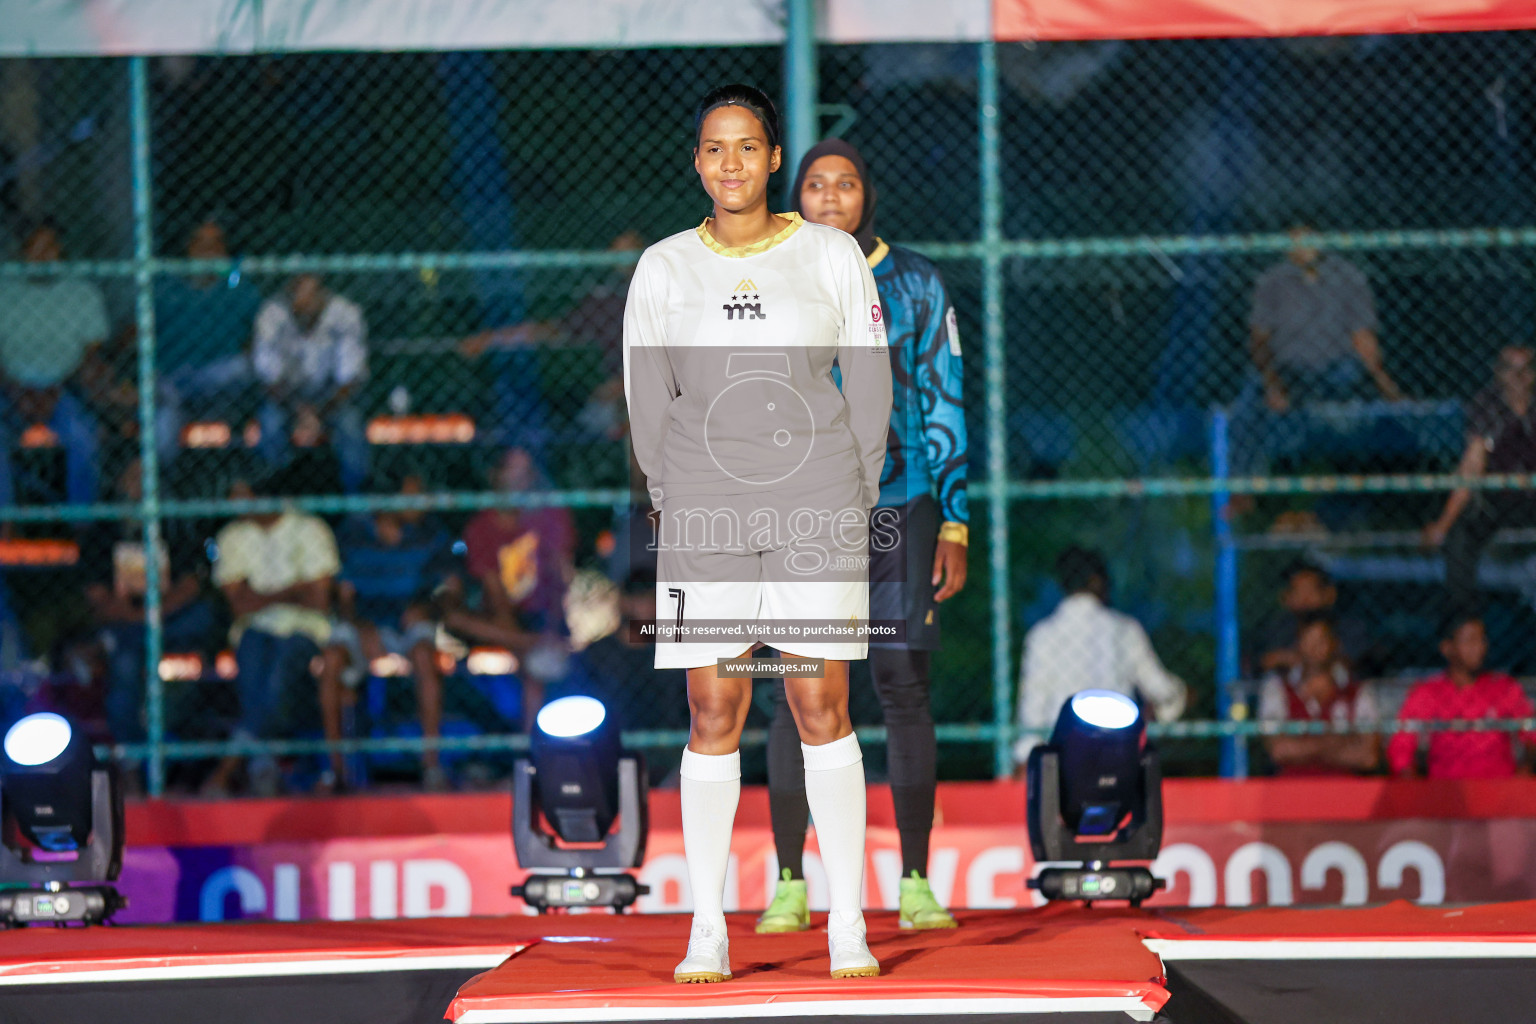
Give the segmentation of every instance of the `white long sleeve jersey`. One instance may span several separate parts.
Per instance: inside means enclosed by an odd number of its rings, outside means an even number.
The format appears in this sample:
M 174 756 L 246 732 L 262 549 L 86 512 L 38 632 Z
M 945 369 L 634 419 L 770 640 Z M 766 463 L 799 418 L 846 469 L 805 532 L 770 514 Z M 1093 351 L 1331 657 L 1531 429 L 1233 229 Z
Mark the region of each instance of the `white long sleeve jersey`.
M 733 250 L 719 245 L 702 225 L 660 241 L 643 252 L 629 290 L 624 325 L 624 374 L 634 451 L 658 510 L 666 498 L 748 494 L 816 496 L 830 483 L 858 479 L 866 509 L 877 504 L 892 402 L 891 370 L 884 318 L 873 276 L 854 238 L 846 233 L 786 214 L 791 224 L 772 239 Z M 831 373 L 835 358 L 843 378 L 840 391 Z
M 1066 597 L 1052 614 L 1035 624 L 1026 634 L 1020 683 L 1018 723 L 1023 728 L 1052 729 L 1063 704 L 1076 692 L 1091 688 L 1110 690 L 1132 696 L 1139 693 L 1152 707 L 1158 721 L 1172 721 L 1182 715 L 1188 694 L 1185 684 L 1162 666 L 1142 625 L 1133 618 L 1108 608 L 1093 594 L 1081 593 Z M 1021 764 L 1041 738 L 1026 736 L 1015 742 L 1014 757 Z

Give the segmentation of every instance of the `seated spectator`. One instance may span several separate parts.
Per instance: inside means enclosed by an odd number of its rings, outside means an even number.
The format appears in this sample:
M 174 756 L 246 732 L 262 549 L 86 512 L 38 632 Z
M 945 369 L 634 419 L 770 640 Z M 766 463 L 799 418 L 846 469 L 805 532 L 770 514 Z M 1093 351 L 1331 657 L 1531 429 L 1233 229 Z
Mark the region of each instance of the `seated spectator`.
M 1457 472 L 1460 476 L 1475 478 L 1488 474 L 1522 474 L 1536 472 L 1536 351 L 1527 346 L 1507 346 L 1499 352 L 1492 385 L 1477 393 L 1466 405 L 1466 445 Z M 1523 527 L 1536 524 L 1536 498 L 1524 490 L 1474 490 L 1464 487 L 1452 491 L 1439 518 L 1424 529 L 1424 540 L 1433 547 L 1444 545 L 1446 584 L 1453 611 L 1470 611 L 1478 606 L 1478 569 L 1484 549 L 1500 526 Z
M 55 274 L 40 274 L 36 277 L 0 279 L 0 370 L 0 383 L 4 396 L 4 425 L 8 438 L 0 450 L 0 504 L 14 504 L 14 479 L 8 457 L 26 428 L 43 423 L 53 431 L 65 452 L 66 498 L 73 503 L 90 503 L 97 499 L 99 451 L 98 424 L 84 402 L 108 392 L 109 371 L 99 352 L 110 331 L 101 290 L 91 281 Z M 25 236 L 21 259 L 34 265 L 61 261 L 64 249 L 57 226 L 45 220 Z
M 686 729 L 690 725 L 686 701 L 679 699 L 686 691 L 686 679 L 683 670 L 657 670 L 654 666 L 654 638 L 638 635 L 639 624 L 654 622 L 656 613 L 656 577 L 654 569 L 636 568 L 625 579 L 619 594 L 619 624 L 615 631 L 589 644 L 571 659 L 571 672 L 549 688 L 548 699 L 573 694 L 593 695 L 618 715 L 622 727 L 645 730 Z M 646 762 L 653 785 L 660 785 L 676 771 L 680 751 L 647 753 Z
M 1441 633 L 1440 651 L 1447 664 L 1446 672 L 1418 683 L 1410 691 L 1399 712 L 1399 721 L 1445 722 L 1490 719 L 1521 719 L 1536 716 L 1536 710 L 1515 679 L 1505 674 L 1482 670 L 1488 647 L 1484 623 L 1475 613 L 1461 612 L 1450 616 Z M 1509 778 L 1522 769 L 1515 755 L 1516 734 L 1506 731 L 1398 733 L 1388 743 L 1388 761 L 1394 776 L 1419 775 L 1418 752 L 1427 748 L 1427 777 L 1437 779 Z M 1527 760 L 1536 752 L 1536 732 L 1518 733 Z
M 1356 400 L 1374 394 L 1393 402 L 1403 395 L 1384 365 L 1372 292 L 1365 274 L 1351 262 L 1318 249 L 1313 224 L 1303 219 L 1291 228 L 1292 247 L 1287 259 L 1267 270 L 1256 282 L 1250 317 L 1250 353 L 1254 370 L 1233 407 L 1233 471 L 1244 475 L 1262 470 L 1266 454 L 1294 454 L 1302 448 L 1307 428 L 1304 418 L 1292 414 L 1304 402 Z
M 1163 668 L 1143 627 L 1135 619 L 1106 607 L 1110 577 L 1102 554 L 1073 546 L 1063 551 L 1056 561 L 1056 577 L 1066 596 L 1052 613 L 1029 630 L 1025 638 L 1019 694 L 1018 719 L 1019 728 L 1051 731 L 1063 705 L 1074 693 L 1090 688 L 1105 689 L 1136 697 L 1151 705 L 1158 722 L 1174 721 L 1183 713 L 1188 697 L 1184 682 Z M 1045 741 L 1042 736 L 1020 736 L 1013 751 L 1017 763 L 1022 768 L 1032 747 Z
M 442 594 L 447 628 L 471 641 L 508 647 L 518 656 L 526 725 L 543 702 L 544 683 L 564 673 L 569 645 L 564 612 L 564 597 L 574 572 L 575 527 L 568 509 L 558 507 L 486 509 L 471 520 L 464 533 L 468 574 L 482 594 L 479 610 L 468 610 L 463 586 L 456 580 Z M 493 486 L 510 495 L 524 494 L 545 483 L 527 449 L 508 449 L 493 472 Z
M 589 644 L 572 659 L 572 673 L 559 684 L 560 694 L 581 692 L 596 697 L 610 707 L 635 709 L 625 716 L 625 726 L 637 728 L 663 728 L 686 724 L 686 715 L 681 721 L 639 720 L 636 713 L 664 715 L 667 708 L 678 708 L 680 704 L 651 700 L 640 688 L 654 682 L 675 683 L 680 694 L 684 679 L 680 671 L 659 671 L 654 668 L 654 640 L 631 632 L 631 626 L 654 622 L 656 611 L 656 578 L 653 572 L 637 569 L 626 578 L 619 593 L 619 625 L 615 631 Z
M 1254 657 L 1251 669 L 1256 676 L 1277 671 L 1289 671 L 1301 662 L 1297 646 L 1299 627 L 1303 620 L 1320 614 L 1333 617 L 1343 657 L 1352 665 L 1359 665 L 1367 655 L 1369 645 L 1368 632 L 1363 622 L 1356 618 L 1336 616 L 1338 590 L 1329 572 L 1308 560 L 1298 559 L 1287 566 L 1282 575 L 1283 585 L 1279 598 L 1280 607 L 1265 617 L 1255 629 Z
M 161 368 L 158 390 L 157 443 L 161 460 L 168 464 L 179 452 L 181 431 L 188 418 L 216 417 L 227 422 L 238 433 L 241 424 L 233 420 L 250 412 L 239 410 L 239 397 L 254 382 L 248 349 L 261 298 L 255 286 L 237 273 L 203 275 L 187 278 L 174 276 L 157 278 L 155 291 L 156 365 Z M 221 261 L 230 255 L 223 227 L 211 218 L 194 228 L 185 247 L 188 259 Z
M 441 734 L 442 672 L 437 660 L 437 617 L 431 593 L 454 573 L 450 537 L 440 524 L 423 511 L 381 512 L 351 520 L 338 532 L 341 569 L 337 592 L 337 620 L 333 627 L 320 682 L 320 701 L 325 737 L 332 742 L 341 739 L 343 702 L 367 676 L 370 663 L 387 654 L 408 659 L 415 679 L 423 737 L 436 738 Z M 448 783 L 436 750 L 422 751 L 422 783 L 428 791 L 445 791 Z M 348 787 L 344 759 L 338 751 L 330 752 L 330 772 L 322 778 L 321 787 L 334 791 Z M 401 495 L 422 495 L 422 479 L 411 475 L 402 482 Z
M 1264 682 L 1260 698 L 1259 718 L 1266 723 L 1303 722 L 1326 722 L 1336 726 L 1376 724 L 1379 717 L 1374 693 L 1370 685 L 1355 679 L 1342 653 L 1335 625 L 1326 614 L 1315 613 L 1302 619 L 1298 628 L 1295 662 L 1272 673 Z M 1282 774 L 1292 775 L 1367 772 L 1375 769 L 1379 760 L 1379 741 L 1374 733 L 1317 735 L 1279 735 L 1264 738 L 1270 758 Z
M 268 299 L 257 314 L 251 355 L 255 375 L 267 394 L 259 415 L 261 431 L 260 450 L 272 465 L 286 462 L 291 443 L 311 447 L 327 433 L 341 465 L 342 484 L 349 494 L 360 490 L 368 471 L 368 446 L 363 415 L 351 400 L 367 373 L 366 325 L 359 306 L 330 292 L 317 275 L 300 273 L 291 280 L 283 296 Z
M 472 359 L 497 351 L 514 352 L 535 344 L 596 346 L 603 351 L 602 379 L 588 394 L 579 421 L 588 431 L 617 439 L 623 435 L 625 417 L 622 344 L 624 309 L 635 264 L 627 263 L 585 292 L 563 316 L 545 321 L 531 321 L 476 333 L 459 344 L 462 356 Z M 506 443 L 538 444 L 536 429 L 527 425 L 531 415 L 540 420 L 541 397 L 527 393 L 530 383 L 537 384 L 537 375 L 528 373 L 528 363 L 514 360 L 498 377 L 494 435 Z M 637 253 L 645 247 L 644 239 L 636 231 L 625 231 L 610 241 L 608 252 Z
M 274 738 L 282 722 L 289 694 L 309 680 L 311 663 L 330 639 L 330 587 L 340 565 L 334 535 L 324 521 L 312 515 L 291 511 L 247 515 L 226 526 L 218 535 L 213 579 L 226 596 L 235 619 L 230 637 L 236 648 L 240 721 L 233 738 L 248 740 Z M 259 795 L 274 795 L 279 787 L 278 764 L 268 755 L 253 757 L 249 767 L 251 789 Z M 206 795 L 226 793 L 241 758 L 227 757 L 203 787 Z M 255 492 L 241 481 L 230 492 L 231 500 L 250 499 Z
M 144 599 L 148 590 L 143 525 L 135 520 L 98 522 L 83 533 L 81 563 L 87 574 L 85 592 L 106 658 L 106 712 L 114 741 L 121 743 L 144 743 L 146 736 L 143 714 L 147 663 Z M 170 519 L 162 523 L 161 546 L 157 556 L 163 624 L 163 650 L 168 653 L 203 652 L 218 642 L 215 610 L 203 594 L 207 563 L 200 532 L 190 519 Z M 116 483 L 116 499 L 135 504 L 142 499 L 141 463 L 134 459 Z

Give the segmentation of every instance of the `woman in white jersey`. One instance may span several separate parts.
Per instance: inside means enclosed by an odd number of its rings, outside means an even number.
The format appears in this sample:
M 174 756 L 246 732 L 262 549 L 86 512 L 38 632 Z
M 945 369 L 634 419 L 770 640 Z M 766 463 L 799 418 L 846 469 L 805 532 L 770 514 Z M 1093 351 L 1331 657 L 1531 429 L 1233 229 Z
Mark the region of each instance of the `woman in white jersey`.
M 721 675 L 719 661 L 747 656 L 761 643 L 779 650 L 787 666 L 802 658 L 825 659 L 783 680 L 805 752 L 806 790 L 829 883 L 829 948 L 833 977 L 868 977 L 880 970 L 868 950 L 860 904 L 864 865 L 865 787 L 861 753 L 848 716 L 848 660 L 866 657 L 868 512 L 877 502 L 891 406 L 891 374 L 883 318 L 873 277 L 855 239 L 840 231 L 771 212 L 767 201 L 770 175 L 780 168 L 779 125 L 771 100 L 750 86 L 730 85 L 712 91 L 697 108 L 695 166 L 714 209 L 701 225 L 652 245 L 640 258 L 628 295 L 624 336 L 625 383 L 634 449 L 659 517 L 657 668 L 686 668 L 692 728 L 681 766 L 682 820 L 694 910 L 687 956 L 674 972 L 678 982 L 721 982 L 731 976 L 722 903 L 732 827 L 740 790 L 739 740 L 751 698 L 751 676 Z M 831 374 L 834 359 L 841 371 L 841 390 Z

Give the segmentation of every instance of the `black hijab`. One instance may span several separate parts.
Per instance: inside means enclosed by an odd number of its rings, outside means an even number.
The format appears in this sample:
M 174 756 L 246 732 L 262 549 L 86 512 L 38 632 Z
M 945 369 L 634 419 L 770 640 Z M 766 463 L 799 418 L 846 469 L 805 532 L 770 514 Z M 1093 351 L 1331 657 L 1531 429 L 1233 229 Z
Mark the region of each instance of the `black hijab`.
M 876 202 L 876 191 L 863 158 L 855 147 L 841 139 L 831 138 L 818 143 L 807 151 L 799 166 L 792 193 L 794 210 L 804 216 L 801 201 L 802 188 L 809 169 L 821 156 L 836 155 L 848 159 L 854 166 L 863 186 L 863 206 L 860 221 L 852 233 L 864 254 L 869 257 L 877 245 L 874 229 L 874 218 Z

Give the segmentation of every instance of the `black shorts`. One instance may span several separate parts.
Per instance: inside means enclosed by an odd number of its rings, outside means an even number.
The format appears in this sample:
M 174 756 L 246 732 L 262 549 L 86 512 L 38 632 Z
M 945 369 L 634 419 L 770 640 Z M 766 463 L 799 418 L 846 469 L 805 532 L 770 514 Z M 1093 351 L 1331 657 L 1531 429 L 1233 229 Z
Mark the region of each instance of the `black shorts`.
M 905 620 L 905 642 L 870 642 L 871 648 L 901 648 L 930 651 L 940 648 L 939 607 L 933 598 L 936 590 L 931 581 L 940 523 L 937 505 L 931 496 L 923 495 L 903 506 L 877 508 L 871 531 L 871 554 L 869 566 L 870 596 L 870 618 L 872 622 Z M 897 537 L 896 546 L 881 545 L 876 535 L 882 532 Z

